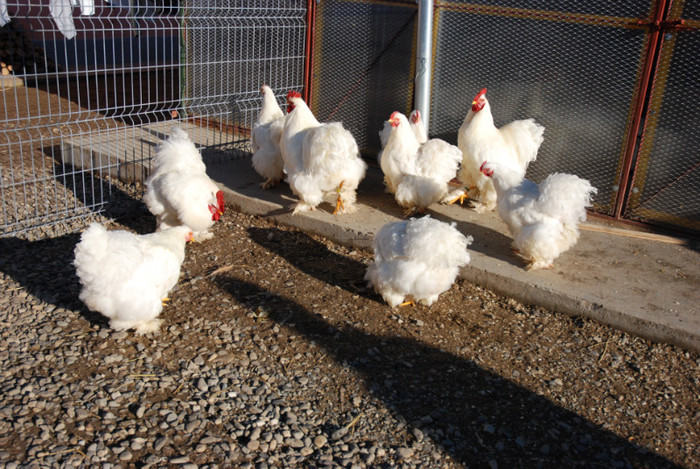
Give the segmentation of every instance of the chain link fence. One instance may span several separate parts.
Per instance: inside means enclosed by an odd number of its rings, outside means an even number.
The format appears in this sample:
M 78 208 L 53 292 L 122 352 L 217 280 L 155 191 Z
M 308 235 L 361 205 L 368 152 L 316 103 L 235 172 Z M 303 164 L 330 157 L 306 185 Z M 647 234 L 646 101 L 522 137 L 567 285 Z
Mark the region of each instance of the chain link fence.
M 700 3 L 696 2 L 678 3 L 671 12 L 668 22 L 670 27 L 664 33 L 656 78 L 653 84 L 647 121 L 642 137 L 629 197 L 624 215 L 629 218 L 685 227 L 700 233 L 700 131 L 700 80 Z

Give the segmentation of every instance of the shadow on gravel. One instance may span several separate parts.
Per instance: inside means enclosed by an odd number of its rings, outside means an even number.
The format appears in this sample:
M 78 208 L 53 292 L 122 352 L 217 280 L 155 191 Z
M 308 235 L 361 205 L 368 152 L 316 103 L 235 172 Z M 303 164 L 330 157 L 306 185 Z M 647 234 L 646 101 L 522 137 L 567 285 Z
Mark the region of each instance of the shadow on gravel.
M 409 338 L 375 335 L 347 325 L 338 329 L 290 299 L 272 294 L 242 279 L 226 275 L 216 279 L 220 288 L 239 300 L 263 296 L 280 306 L 270 310 L 270 318 L 318 345 L 338 363 L 351 367 L 364 377 L 366 388 L 394 412 L 396 418 L 402 419 L 439 445 L 458 461 L 470 467 L 488 467 L 494 461 L 501 467 L 647 467 L 651 468 L 676 467 L 673 463 L 634 444 L 518 385 L 465 359 Z M 363 275 L 365 266 L 332 252 L 303 233 L 283 233 L 276 230 L 250 229 L 250 235 L 256 242 L 277 253 L 305 272 L 345 289 Z M 372 438 L 363 434 L 360 424 L 356 438 Z M 330 269 L 343 274 L 330 279 Z M 309 251 L 314 253 L 311 259 L 307 258 Z
M 142 200 L 134 197 L 123 190 L 117 185 L 112 183 L 111 179 L 106 177 L 99 177 L 97 172 L 81 169 L 69 164 L 61 162 L 60 154 L 61 150 L 59 146 L 43 148 L 44 153 L 58 159 L 54 163 L 53 173 L 56 180 L 70 192 L 86 207 L 95 211 L 100 210 L 105 217 L 116 220 L 139 234 L 155 232 L 155 220 Z
M 79 310 L 83 317 L 92 324 L 97 324 L 103 327 L 108 327 L 108 321 L 101 314 L 89 311 L 79 299 L 80 285 L 72 264 L 74 257 L 74 249 L 80 238 L 80 234 L 76 233 L 46 240 L 34 241 L 29 241 L 17 238 L 0 238 L 0 251 L 3 255 L 0 259 L 0 270 L 20 284 L 23 291 L 38 298 L 42 301 L 60 308 Z
M 487 467 L 495 460 L 499 467 L 646 467 L 650 468 L 677 467 L 669 461 L 651 453 L 506 379 L 480 367 L 472 362 L 411 339 L 373 335 L 352 327 L 337 329 L 289 299 L 270 294 L 257 286 L 231 276 L 222 276 L 216 280 L 222 289 L 235 298 L 268 295 L 268 300 L 281 305 L 270 312 L 270 318 L 318 345 L 337 362 L 351 367 L 363 376 L 366 387 L 392 411 L 396 419 L 404 419 L 410 427 L 418 429 L 458 461 L 469 467 Z M 357 435 L 353 439 L 371 439 L 373 435 L 363 434 L 361 422 L 355 429 Z M 340 426 L 329 426 L 329 436 Z
M 331 285 L 339 287 L 351 293 L 360 295 L 370 299 L 377 299 L 381 301 L 381 297 L 366 291 L 364 277 L 367 268 L 364 264 L 329 251 L 325 245 L 313 239 L 307 233 L 274 229 L 248 228 L 248 234 L 251 239 L 263 247 L 283 258 L 305 273 Z

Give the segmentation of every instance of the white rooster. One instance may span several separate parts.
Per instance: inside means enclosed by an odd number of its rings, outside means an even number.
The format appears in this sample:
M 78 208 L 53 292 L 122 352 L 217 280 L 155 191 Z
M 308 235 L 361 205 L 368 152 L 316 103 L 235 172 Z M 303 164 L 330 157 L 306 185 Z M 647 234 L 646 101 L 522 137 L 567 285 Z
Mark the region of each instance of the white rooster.
M 462 125 L 458 133 L 458 146 L 463 154 L 462 166 L 458 176 L 460 180 L 468 189 L 470 198 L 474 199 L 476 211 L 480 213 L 495 210 L 497 195 L 491 180 L 480 174 L 479 169 L 485 160 L 501 162 L 516 170 L 524 177 L 529 163 L 536 159 L 538 150 L 543 140 L 544 127 L 536 123 L 533 119 L 517 120 L 505 125 L 499 129 L 495 126 L 489 103 L 485 96 L 487 89 L 483 88 L 475 97 Z
M 422 144 L 417 140 L 405 116 L 397 111 L 391 115 L 391 131 L 386 146 L 381 154 L 380 166 L 385 176 L 385 182 L 388 192 L 394 192 L 397 203 L 405 209 L 405 214 L 410 215 L 416 212 L 421 212 L 434 203 L 448 198 L 449 183 L 455 176 L 462 158 L 462 154 L 458 147 L 439 139 L 431 139 Z
M 290 91 L 287 96 L 288 106 L 284 127 L 280 141 L 280 147 L 284 161 L 284 168 L 292 191 L 301 199 L 295 206 L 293 214 L 313 209 L 320 203 L 326 193 L 337 192 L 336 207 L 334 213 L 350 213 L 355 211 L 356 189 L 365 175 L 367 164 L 360 158 L 357 144 L 351 133 L 338 122 L 322 124 L 318 122 L 298 92 Z
M 137 235 L 123 230 L 107 231 L 101 224 L 93 223 L 83 234 L 74 251 L 74 265 L 82 287 L 79 297 L 90 310 L 99 312 L 110 319 L 110 326 L 116 330 L 134 329 L 140 334 L 157 331 L 160 325 L 159 315 L 169 292 L 178 281 L 181 265 L 184 259 L 186 242 L 191 239 L 192 233 L 188 227 L 177 227 L 145 235 Z
M 194 239 L 200 241 L 212 238 L 213 234 L 207 230 L 219 219 L 224 211 L 224 194 L 208 176 L 201 155 L 186 133 L 181 128 L 174 128 L 169 138 L 160 144 L 153 160 L 153 172 L 146 182 L 146 190 L 143 199 L 149 210 L 157 219 L 157 230 L 184 225 L 189 227 L 194 233 Z
M 578 224 L 586 219 L 586 207 L 590 206 L 592 196 L 598 192 L 588 181 L 571 174 L 555 173 L 550 175 L 538 185 L 531 181 L 523 178 L 519 171 L 499 162 L 484 162 L 479 170 L 492 180 L 498 195 L 498 213 L 509 229 L 514 239 L 513 247 L 519 255 L 528 261 L 527 269 L 550 268 L 557 257 L 575 245 L 579 238 Z
M 413 110 L 410 114 L 408 119 L 412 132 L 420 144 L 425 143 L 428 139 L 428 135 L 424 123 L 418 110 Z M 382 150 L 385 147 L 392 129 L 391 120 L 389 120 L 384 122 L 383 130 L 379 132 L 381 146 Z M 380 161 L 381 153 L 378 156 L 378 161 Z
M 284 124 L 284 113 L 278 104 L 274 94 L 269 86 L 263 85 L 260 89 L 263 94 L 263 103 L 251 133 L 251 142 L 253 151 L 252 162 L 254 168 L 259 175 L 266 179 L 262 184 L 263 189 L 271 188 L 284 178 L 284 164 L 280 150 L 279 144 Z
M 421 218 L 389 223 L 383 226 L 374 237 L 374 261 L 370 263 L 365 276 L 369 287 L 373 287 L 391 307 L 413 303 L 415 301 L 431 306 L 442 293 L 448 290 L 454 282 L 461 267 L 469 263 L 470 259 L 467 247 L 474 239 L 470 236 L 465 236 L 456 229 L 454 223 L 448 224 L 426 216 Z

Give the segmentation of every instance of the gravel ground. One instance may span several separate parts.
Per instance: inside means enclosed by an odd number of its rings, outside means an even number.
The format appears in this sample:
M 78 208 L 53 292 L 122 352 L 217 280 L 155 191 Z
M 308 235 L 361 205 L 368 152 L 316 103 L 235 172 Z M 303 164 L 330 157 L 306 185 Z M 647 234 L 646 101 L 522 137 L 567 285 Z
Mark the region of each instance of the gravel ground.
M 372 255 L 229 209 L 215 229 L 215 239 L 188 247 L 180 281 L 163 313 L 160 334 L 143 336 L 110 330 L 104 317 L 88 311 L 78 299 L 79 285 L 71 264 L 78 233 L 36 241 L 14 238 L 0 239 L 0 359 L 3 372 L 0 381 L 0 465 L 7 467 L 240 467 L 244 468 L 335 467 L 502 467 L 700 467 L 698 444 L 700 357 L 673 346 L 651 343 L 592 321 L 524 305 L 460 280 L 430 308 L 420 306 L 392 310 L 361 280 Z M 153 230 L 155 220 L 134 200 L 135 213 L 110 226 L 144 233 Z

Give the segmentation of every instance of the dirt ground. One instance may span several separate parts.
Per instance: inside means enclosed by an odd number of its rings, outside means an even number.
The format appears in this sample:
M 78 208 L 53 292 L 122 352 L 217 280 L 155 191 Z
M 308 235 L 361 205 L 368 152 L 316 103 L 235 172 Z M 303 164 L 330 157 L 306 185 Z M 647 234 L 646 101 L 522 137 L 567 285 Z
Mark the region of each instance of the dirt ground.
M 326 240 L 255 217 L 229 212 L 225 222 L 217 226 L 215 239 L 192 248 L 183 267 L 183 277 L 172 304 L 163 315 L 167 323 L 180 325 L 188 321 L 180 312 L 197 310 L 204 315 L 246 314 L 247 319 L 258 324 L 260 336 L 271 334 L 276 324 L 283 326 L 278 338 L 284 349 L 289 336 L 302 336 L 294 345 L 296 353 L 312 352 L 312 358 L 306 364 L 310 372 L 321 369 L 332 375 L 332 383 L 362 388 L 357 392 L 373 394 L 411 423 L 439 409 L 445 420 L 434 427 L 453 425 L 460 430 L 465 442 L 456 456 L 457 461 L 483 460 L 483 453 L 499 448 L 517 452 L 516 435 L 528 435 L 530 445 L 540 448 L 557 445 L 568 431 L 573 438 L 612 439 L 615 449 L 643 466 L 654 467 L 654 462 L 632 455 L 649 451 L 688 468 L 699 464 L 697 445 L 698 440 L 700 363 L 698 356 L 672 346 L 652 343 L 585 319 L 522 305 L 460 280 L 431 307 L 419 306 L 391 310 L 376 293 L 367 289 L 362 278 L 372 254 L 341 247 Z M 330 402 L 320 399 L 319 404 L 333 406 L 336 389 L 329 390 Z M 355 379 L 348 381 L 347 369 Z

